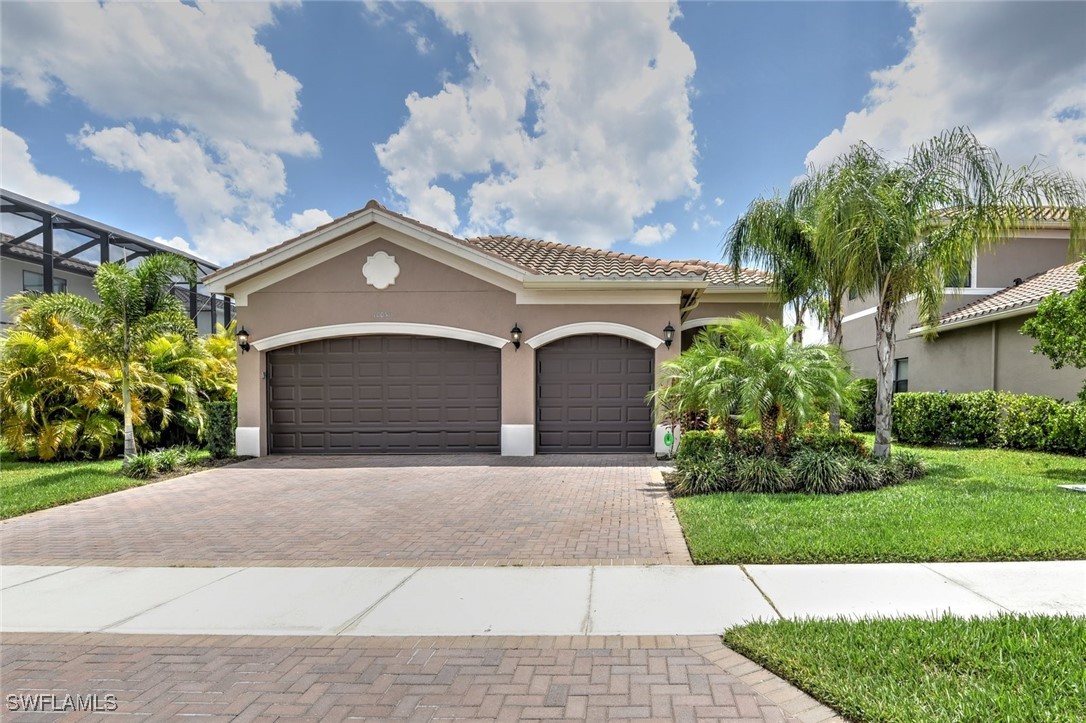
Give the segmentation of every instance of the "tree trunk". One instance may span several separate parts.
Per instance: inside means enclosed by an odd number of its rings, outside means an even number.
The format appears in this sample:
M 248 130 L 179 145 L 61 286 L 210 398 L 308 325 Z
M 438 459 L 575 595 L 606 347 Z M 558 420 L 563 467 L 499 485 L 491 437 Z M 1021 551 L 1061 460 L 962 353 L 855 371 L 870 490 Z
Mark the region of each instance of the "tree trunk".
M 896 311 L 892 306 L 880 303 L 876 311 L 876 352 L 877 358 L 875 416 L 875 440 L 873 452 L 875 457 L 881 459 L 889 458 L 891 450 L 893 377 L 894 329 L 896 318 Z
M 829 343 L 840 348 L 843 341 L 843 335 L 841 317 L 841 299 L 830 298 L 829 303 L 827 325 L 827 331 Z M 829 429 L 831 433 L 836 434 L 840 432 L 840 408 L 835 404 L 829 411 Z
M 130 368 L 127 361 L 122 363 L 122 395 L 124 426 L 124 457 L 126 461 L 137 453 L 133 427 L 132 414 L 131 393 L 129 380 Z
M 761 415 L 761 427 L 763 446 L 763 455 L 768 459 L 773 459 L 776 455 L 776 439 L 777 423 L 779 414 L 778 410 L 775 406 L 773 409 Z
M 739 438 L 738 431 L 739 425 L 736 419 L 731 414 L 725 414 L 723 421 L 725 435 L 729 442 L 734 448 L 738 446 L 739 442 Z

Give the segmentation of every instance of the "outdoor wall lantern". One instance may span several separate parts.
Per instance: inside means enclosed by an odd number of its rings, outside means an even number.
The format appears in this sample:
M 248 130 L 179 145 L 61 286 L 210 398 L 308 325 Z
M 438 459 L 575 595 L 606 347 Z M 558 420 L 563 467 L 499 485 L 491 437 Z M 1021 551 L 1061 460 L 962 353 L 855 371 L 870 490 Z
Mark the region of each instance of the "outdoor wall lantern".
M 669 320 L 668 325 L 664 329 L 664 341 L 667 348 L 671 348 L 674 337 L 675 329 Z
M 510 332 L 511 336 L 511 340 L 513 344 L 515 350 L 519 350 L 521 343 L 521 337 L 522 331 L 515 322 Z
M 243 326 L 236 332 L 236 336 L 238 347 L 244 352 L 250 351 L 249 334 Z

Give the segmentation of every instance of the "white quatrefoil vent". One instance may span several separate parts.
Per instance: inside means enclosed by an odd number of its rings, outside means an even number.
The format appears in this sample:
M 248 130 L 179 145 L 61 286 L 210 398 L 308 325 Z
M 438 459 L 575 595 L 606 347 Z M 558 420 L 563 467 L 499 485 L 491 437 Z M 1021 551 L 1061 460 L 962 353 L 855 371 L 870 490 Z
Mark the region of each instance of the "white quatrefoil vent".
M 400 268 L 393 257 L 382 251 L 378 251 L 367 259 L 362 271 L 368 283 L 377 289 L 381 290 L 393 285 L 400 271 Z

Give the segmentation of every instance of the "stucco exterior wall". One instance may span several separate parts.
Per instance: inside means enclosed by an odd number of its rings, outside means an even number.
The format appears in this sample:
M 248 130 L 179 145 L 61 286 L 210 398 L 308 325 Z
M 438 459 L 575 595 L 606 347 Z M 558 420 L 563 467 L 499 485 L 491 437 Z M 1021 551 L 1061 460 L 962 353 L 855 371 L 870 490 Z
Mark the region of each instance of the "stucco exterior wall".
M 247 295 L 247 304 L 237 308 L 238 323 L 246 328 L 253 342 L 280 334 L 321 326 L 375 322 L 440 325 L 508 339 L 514 323 L 521 327 L 523 343 L 517 351 L 510 342 L 502 347 L 502 425 L 520 426 L 535 424 L 535 351 L 528 341 L 538 334 L 565 325 L 588 322 L 622 324 L 662 340 L 663 328 L 670 322 L 678 326 L 681 291 L 649 294 L 654 303 L 606 303 L 606 296 L 570 295 L 577 303 L 560 303 L 563 291 L 555 291 L 550 303 L 517 304 L 517 294 L 381 237 Z M 239 355 L 239 428 L 259 428 L 260 453 L 267 453 L 266 426 L 266 351 L 255 350 Z M 367 259 L 380 250 L 394 257 L 400 271 L 394 283 L 381 291 L 368 284 L 361 270 Z M 654 350 L 657 364 L 679 353 L 678 342 L 669 349 L 661 342 Z M 748 306 L 724 306 L 717 310 L 721 315 Z M 582 303 L 597 297 L 598 303 Z
M 1068 263 L 1069 231 L 1047 230 L 1024 232 L 1018 237 L 980 253 L 977 260 L 977 279 L 975 285 L 979 287 L 1002 288 L 1012 285 L 1015 278 L 1025 279 L 1031 276 Z

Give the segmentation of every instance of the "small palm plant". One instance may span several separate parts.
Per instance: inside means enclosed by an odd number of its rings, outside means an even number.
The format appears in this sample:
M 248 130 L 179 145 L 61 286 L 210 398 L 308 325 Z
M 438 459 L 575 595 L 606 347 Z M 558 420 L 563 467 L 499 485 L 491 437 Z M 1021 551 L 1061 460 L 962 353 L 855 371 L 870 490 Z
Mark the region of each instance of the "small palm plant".
M 722 420 L 727 434 L 735 441 L 738 423 L 757 424 L 760 429 L 764 457 L 774 458 L 789 445 L 796 432 L 804 423 L 818 418 L 830 408 L 847 409 L 851 408 L 850 376 L 839 349 L 831 345 L 803 345 L 793 340 L 794 329 L 747 314 L 701 332 L 688 350 L 661 366 L 661 385 L 650 395 L 659 415 L 665 410 L 671 413 L 702 412 Z

